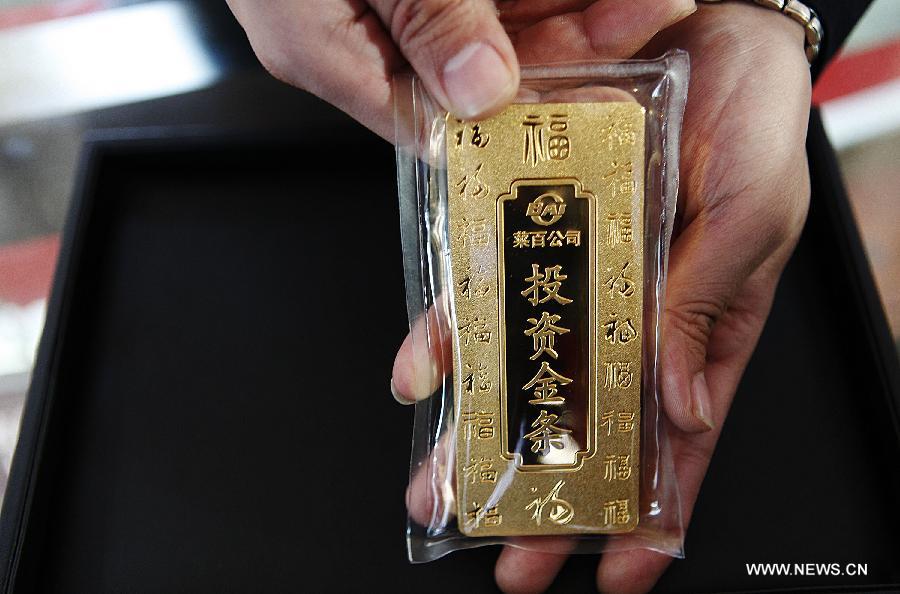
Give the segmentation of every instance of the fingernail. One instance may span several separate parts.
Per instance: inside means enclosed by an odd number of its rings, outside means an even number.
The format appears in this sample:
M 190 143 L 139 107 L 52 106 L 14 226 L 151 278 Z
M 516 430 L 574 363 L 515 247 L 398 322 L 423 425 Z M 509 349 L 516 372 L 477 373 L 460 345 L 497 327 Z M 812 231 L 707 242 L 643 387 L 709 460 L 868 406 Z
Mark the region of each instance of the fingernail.
M 440 384 L 439 370 L 434 359 L 436 355 L 425 349 L 418 349 L 413 353 L 412 364 L 412 375 L 410 385 L 407 387 L 410 392 L 407 396 L 411 399 L 416 400 L 427 398 L 433 394 Z
M 714 425 L 711 414 L 711 407 L 709 391 L 704 372 L 701 371 L 694 375 L 691 387 L 692 407 L 693 415 L 710 429 L 714 429 Z
M 394 399 L 399 403 L 403 405 L 409 405 L 414 403 L 413 401 L 409 400 L 404 397 L 398 392 L 394 383 L 393 378 L 391 378 L 390 385 L 391 393 Z
M 459 117 L 466 119 L 480 115 L 496 105 L 512 93 L 511 87 L 515 84 L 513 73 L 494 47 L 482 42 L 474 42 L 466 46 L 446 63 L 443 73 L 443 83 L 450 105 L 450 111 Z

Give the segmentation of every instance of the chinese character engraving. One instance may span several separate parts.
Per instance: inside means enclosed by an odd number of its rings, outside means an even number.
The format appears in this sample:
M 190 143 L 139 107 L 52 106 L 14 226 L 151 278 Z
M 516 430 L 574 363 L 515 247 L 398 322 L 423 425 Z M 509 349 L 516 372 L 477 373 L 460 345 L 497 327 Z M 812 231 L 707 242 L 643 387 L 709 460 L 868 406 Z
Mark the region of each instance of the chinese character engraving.
M 537 418 L 530 426 L 535 429 L 523 437 L 532 442 L 531 451 L 540 455 L 545 456 L 549 454 L 552 448 L 561 449 L 564 447 L 564 443 L 563 436 L 571 433 L 571 430 L 560 427 L 554 424 L 559 420 L 559 416 L 541 409 Z
M 636 143 L 637 135 L 631 122 L 619 117 L 613 117 L 609 124 L 600 130 L 600 137 L 604 137 L 611 151 L 615 146 L 629 145 L 632 146 Z
M 498 526 L 502 524 L 502 516 L 499 512 L 496 506 L 485 508 L 477 502 L 472 502 L 472 509 L 466 512 L 466 521 L 467 527 L 471 530 L 479 528 L 482 523 L 486 526 Z
M 472 220 L 464 217 L 456 223 L 456 230 L 455 239 L 461 243 L 462 247 L 474 246 L 485 247 L 489 245 L 490 237 L 486 220 L 482 218 Z
M 630 243 L 633 237 L 632 218 L 630 214 L 620 214 L 612 213 L 607 216 L 607 244 L 614 247 L 623 243 Z
M 545 231 L 515 231 L 512 235 L 512 243 L 513 247 L 523 249 L 527 248 L 550 247 L 561 247 L 565 245 L 581 246 L 581 231 L 571 229 L 566 231 L 554 230 L 549 232 Z
M 563 306 L 573 301 L 570 299 L 558 294 L 562 285 L 562 281 L 566 280 L 568 276 L 561 273 L 562 266 L 558 265 L 550 267 L 545 267 L 543 273 L 540 272 L 540 265 L 536 263 L 532 265 L 532 275 L 524 280 L 532 285 L 519 293 L 524 296 L 528 297 L 528 301 L 534 306 L 544 303 L 552 299 Z
M 611 436 L 615 425 L 615 431 L 621 433 L 626 433 L 630 432 L 634 429 L 635 421 L 635 412 L 621 411 L 617 413 L 612 411 L 602 411 L 600 415 L 600 426 L 606 428 L 607 432 L 607 436 Z
M 618 480 L 626 480 L 631 477 L 632 471 L 630 464 L 630 455 L 607 455 L 604 459 L 604 479 L 610 482 Z
M 548 155 L 551 160 L 561 160 L 565 159 L 569 156 L 570 148 L 570 142 L 568 137 L 563 135 L 555 135 L 548 138 Z
M 547 122 L 539 114 L 531 114 L 526 116 L 522 124 L 525 129 L 523 141 L 523 153 L 522 162 L 534 166 L 546 160 L 563 160 L 569 157 L 571 150 L 571 141 L 567 134 L 568 128 L 568 114 L 553 114 L 549 116 L 549 131 L 546 131 Z
M 461 324 L 457 327 L 460 339 L 466 347 L 473 343 L 483 343 L 487 344 L 491 342 L 493 332 L 489 329 L 486 321 L 477 316 L 471 320 L 465 319 L 461 320 Z
M 466 393 L 472 395 L 477 391 L 479 393 L 485 393 L 490 391 L 492 384 L 489 378 L 489 373 L 487 365 L 483 362 L 479 362 L 474 366 L 469 363 L 465 364 L 466 373 L 463 379 L 463 388 Z
M 558 354 L 555 348 L 555 339 L 557 335 L 568 333 L 569 329 L 556 325 L 560 320 L 562 316 L 554 314 L 552 315 L 545 311 L 541 315 L 540 319 L 534 318 L 528 318 L 528 322 L 533 326 L 524 331 L 524 335 L 532 337 L 534 354 L 529 358 L 532 360 L 539 358 L 541 354 L 546 353 L 554 359 L 558 359 Z
M 613 420 L 615 413 L 614 411 L 602 411 L 600 415 L 600 427 L 606 427 L 607 431 L 607 436 L 611 436 L 612 432 Z
M 635 292 L 636 283 L 629 275 L 627 270 L 630 262 L 625 262 L 621 270 L 618 275 L 614 275 L 607 279 L 604 285 L 608 287 L 610 298 L 617 294 L 624 298 L 631 297 Z
M 478 148 L 485 148 L 488 144 L 490 140 L 490 136 L 486 133 L 482 133 L 480 124 L 477 124 L 472 127 L 472 132 L 470 141 L 470 145 Z M 466 127 L 464 125 L 456 134 L 456 146 L 459 147 L 463 146 L 466 131 Z M 460 120 L 455 120 L 459 123 L 463 122 Z
M 614 389 L 620 388 L 623 389 L 630 387 L 633 381 L 633 372 L 630 370 L 631 362 L 604 362 L 605 370 L 605 380 L 604 387 Z
M 539 497 L 535 499 L 525 507 L 525 511 L 533 510 L 531 519 L 535 521 L 539 527 L 543 518 L 545 509 L 548 509 L 548 520 L 553 523 L 559 525 L 564 525 L 569 523 L 574 517 L 574 508 L 569 502 L 559 497 L 560 490 L 566 484 L 563 480 L 557 482 L 547 495 L 543 498 Z M 537 489 L 532 486 L 531 491 L 536 494 Z
M 484 411 L 475 412 L 469 411 L 461 415 L 461 422 L 464 426 L 466 439 L 471 439 L 476 436 L 479 439 L 492 439 L 495 434 L 494 414 L 490 412 Z
M 475 124 L 472 128 L 471 144 L 478 148 L 485 148 L 490 141 L 490 137 L 486 134 L 482 134 L 480 124 Z
M 631 196 L 634 192 L 636 188 L 633 172 L 633 165 L 631 161 L 620 163 L 614 160 L 611 164 L 612 169 L 602 177 L 606 180 L 609 180 L 609 187 L 613 198 L 622 195 Z
M 626 344 L 637 338 L 637 331 L 630 318 L 622 319 L 618 319 L 616 314 L 612 314 L 612 318 L 604 324 L 605 331 L 604 336 L 605 340 L 611 344 Z
M 490 192 L 490 187 L 478 177 L 483 167 L 483 163 L 480 163 L 475 169 L 472 174 L 466 174 L 456 183 L 456 187 L 460 196 L 465 199 L 468 198 L 481 198 L 487 196 Z
M 468 299 L 477 299 L 486 296 L 490 291 L 491 285 L 487 279 L 486 272 L 484 265 L 479 265 L 475 270 L 471 270 L 457 283 L 458 293 Z
M 513 233 L 513 248 L 526 248 L 530 247 L 530 233 L 525 231 L 517 231 Z
M 629 510 L 628 499 L 618 499 L 605 502 L 603 505 L 604 519 L 604 524 L 610 525 L 621 524 L 627 524 L 631 519 Z
M 478 458 L 472 457 L 469 464 L 463 467 L 464 481 L 474 484 L 479 483 L 496 483 L 498 474 L 493 465 L 493 459 L 484 457 Z
M 573 380 L 562 375 L 554 371 L 546 361 L 542 361 L 540 370 L 536 374 L 522 389 L 527 391 L 533 388 L 534 399 L 528 401 L 532 404 L 560 404 L 564 403 L 564 398 L 557 395 L 559 386 L 570 384 Z
M 533 166 L 545 160 L 543 149 L 544 141 L 543 119 L 538 115 L 528 115 L 523 123 L 525 129 L 524 142 L 523 163 L 529 163 Z
M 635 414 L 634 412 L 619 412 L 617 416 L 617 431 L 621 433 L 631 432 L 634 428 Z

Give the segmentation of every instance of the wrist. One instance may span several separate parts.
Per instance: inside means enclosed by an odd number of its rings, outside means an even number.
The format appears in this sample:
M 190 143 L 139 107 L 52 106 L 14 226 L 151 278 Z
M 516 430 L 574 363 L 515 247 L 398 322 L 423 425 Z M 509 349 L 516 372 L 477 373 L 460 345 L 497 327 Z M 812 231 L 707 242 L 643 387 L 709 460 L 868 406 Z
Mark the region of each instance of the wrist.
M 711 27 L 717 34 L 731 37 L 736 51 L 747 50 L 755 51 L 768 50 L 788 58 L 801 57 L 805 63 L 807 59 L 805 48 L 807 34 L 803 25 L 786 14 L 747 0 L 718 2 L 699 2 L 697 14 L 688 18 L 704 19 L 704 27 Z
M 801 71 L 810 71 L 805 48 L 806 32 L 800 24 L 785 14 L 746 0 L 721 2 L 699 2 L 697 12 L 684 21 L 693 21 L 691 25 L 698 38 L 697 50 L 729 55 L 733 57 L 744 56 L 744 63 L 752 62 L 767 70 L 785 68 L 799 76 Z

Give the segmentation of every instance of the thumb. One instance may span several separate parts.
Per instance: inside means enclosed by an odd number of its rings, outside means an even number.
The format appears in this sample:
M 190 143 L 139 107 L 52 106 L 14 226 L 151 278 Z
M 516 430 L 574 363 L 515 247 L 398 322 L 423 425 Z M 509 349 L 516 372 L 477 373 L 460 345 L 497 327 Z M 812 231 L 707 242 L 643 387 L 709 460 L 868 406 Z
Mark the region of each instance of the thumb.
M 512 44 L 499 21 L 493 3 L 487 0 L 372 0 L 371 4 L 389 30 L 396 44 L 422 80 L 427 89 L 443 107 L 458 117 L 468 119 L 483 117 L 498 111 L 514 98 L 519 85 L 519 66 Z
M 679 429 L 689 432 L 707 431 L 713 428 L 713 400 L 707 378 L 707 369 L 716 354 L 711 347 L 711 337 L 717 325 L 725 323 L 724 317 L 736 294 L 754 270 L 758 268 L 770 250 L 768 242 L 748 237 L 746 232 L 717 217 L 700 215 L 684 229 L 672 247 L 662 334 L 661 382 L 663 403 L 668 417 Z M 747 341 L 755 341 L 756 333 L 746 328 L 735 328 L 735 336 Z

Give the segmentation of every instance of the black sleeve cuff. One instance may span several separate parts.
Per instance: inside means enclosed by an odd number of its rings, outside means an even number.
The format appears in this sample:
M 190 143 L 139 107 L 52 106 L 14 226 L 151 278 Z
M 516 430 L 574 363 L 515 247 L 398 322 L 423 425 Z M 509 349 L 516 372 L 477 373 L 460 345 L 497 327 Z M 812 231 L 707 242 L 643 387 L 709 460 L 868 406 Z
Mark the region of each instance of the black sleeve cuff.
M 851 31 L 868 7 L 872 0 L 802 0 L 816 12 L 823 25 L 824 33 L 823 42 L 818 56 L 814 62 L 812 71 L 814 80 L 828 62 L 840 48 Z

